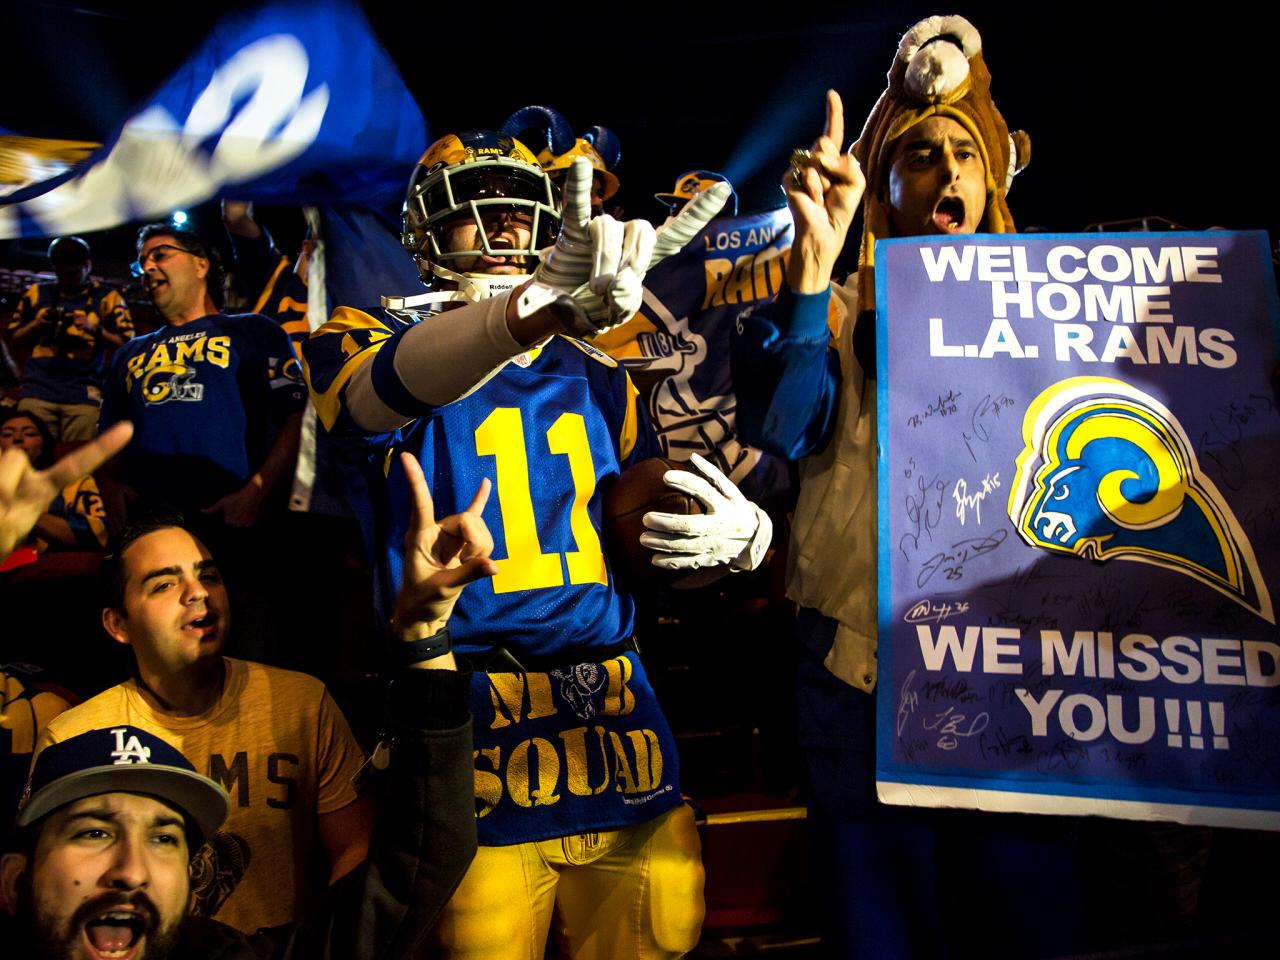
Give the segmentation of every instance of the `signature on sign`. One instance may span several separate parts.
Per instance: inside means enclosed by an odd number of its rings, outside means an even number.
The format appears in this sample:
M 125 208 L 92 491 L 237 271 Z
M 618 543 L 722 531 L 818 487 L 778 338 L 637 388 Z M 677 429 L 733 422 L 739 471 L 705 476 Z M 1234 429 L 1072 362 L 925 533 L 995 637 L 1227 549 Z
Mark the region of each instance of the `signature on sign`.
M 971 604 L 967 601 L 949 601 L 937 602 L 926 599 L 919 602 L 906 611 L 903 617 L 904 621 L 911 624 L 919 623 L 940 622 L 952 616 L 967 613 Z
M 916 584 L 918 588 L 922 588 L 941 570 L 946 580 L 957 581 L 963 578 L 964 564 L 968 561 L 998 548 L 1008 536 L 1008 531 L 999 528 L 989 536 L 966 539 L 953 544 L 949 551 L 939 551 L 925 561 L 921 568 Z
M 981 524 L 981 505 L 988 495 L 1001 487 L 1000 475 L 998 471 L 994 474 L 988 473 L 983 479 L 980 486 L 970 493 L 967 482 L 964 478 L 958 479 L 951 493 L 956 505 L 955 512 L 961 526 L 965 524 L 969 510 L 973 511 L 976 523 Z

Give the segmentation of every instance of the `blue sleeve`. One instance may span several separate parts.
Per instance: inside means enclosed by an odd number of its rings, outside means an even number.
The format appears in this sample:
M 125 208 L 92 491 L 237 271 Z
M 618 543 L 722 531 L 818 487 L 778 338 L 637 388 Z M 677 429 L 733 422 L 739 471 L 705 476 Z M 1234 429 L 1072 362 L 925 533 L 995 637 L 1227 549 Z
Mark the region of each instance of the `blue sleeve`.
M 569 337 L 560 337 L 553 342 L 555 346 L 569 344 L 592 360 L 585 362 L 582 368 L 590 385 L 593 402 L 602 412 L 613 436 L 615 452 L 620 470 L 624 470 L 639 461 L 663 455 L 663 451 L 647 412 L 647 406 L 626 369 L 591 344 Z
M 382 446 L 393 434 L 370 434 L 358 425 L 348 407 L 345 388 L 361 365 L 378 361 L 378 368 L 369 372 L 385 386 L 389 367 L 393 362 L 394 350 L 386 351 L 386 359 L 382 357 L 384 347 L 411 325 L 383 311 L 368 312 L 348 307 L 338 307 L 327 322 L 309 336 L 302 344 L 303 371 L 306 384 L 320 421 L 328 433 L 360 449 Z M 403 414 L 412 420 L 420 413 L 416 410 Z M 411 399 L 396 393 L 406 405 Z M 396 410 L 395 400 L 383 400 Z
M 378 346 L 371 367 L 371 382 L 378 399 L 390 409 L 410 421 L 428 416 L 438 408 L 416 398 L 405 384 L 395 365 L 396 354 L 403 338 L 412 327 L 403 326 L 391 338 Z
M 786 459 L 797 459 L 823 450 L 834 430 L 841 377 L 838 353 L 830 348 L 827 321 L 830 290 L 815 294 L 796 294 L 784 289 L 777 300 L 759 307 L 739 319 L 731 342 L 732 381 L 737 398 L 736 427 L 743 440 Z
M 627 373 L 625 377 L 625 390 L 626 418 L 634 422 L 634 443 L 629 451 L 620 447 L 620 463 L 622 470 L 642 460 L 666 456 L 649 415 L 647 406 Z M 622 434 L 626 435 L 627 431 L 625 426 Z
M 664 456 L 664 451 L 658 439 L 646 408 L 644 404 L 637 404 L 639 426 L 636 446 L 630 459 L 632 463 L 645 459 Z
M 123 387 L 126 360 L 132 354 L 127 343 L 124 347 L 115 351 L 103 388 L 103 400 L 99 412 L 98 427 L 99 433 L 120 421 L 128 418 L 125 393 Z

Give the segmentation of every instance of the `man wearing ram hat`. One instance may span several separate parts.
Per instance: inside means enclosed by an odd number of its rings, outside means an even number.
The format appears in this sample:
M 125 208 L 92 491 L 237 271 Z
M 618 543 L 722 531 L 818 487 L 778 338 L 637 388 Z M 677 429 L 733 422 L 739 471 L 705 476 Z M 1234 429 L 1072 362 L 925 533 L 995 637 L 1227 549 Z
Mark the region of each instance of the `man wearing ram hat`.
M 845 152 L 843 104 L 835 91 L 828 92 L 826 128 L 810 150 L 796 150 L 782 184 L 796 225 L 784 290 L 776 301 L 742 318 L 732 344 L 738 423 L 744 439 L 772 453 L 800 461 L 800 490 L 789 551 L 788 594 L 799 604 L 799 733 L 807 760 L 818 884 L 824 898 L 824 940 L 832 956 L 942 956 L 967 936 L 968 925 L 949 924 L 942 914 L 938 865 L 944 837 L 970 840 L 988 821 L 944 832 L 939 814 L 880 806 L 875 796 L 876 572 L 876 482 L 874 248 L 877 238 L 1012 232 L 1015 227 L 1005 198 L 1014 175 L 1029 159 L 1029 140 L 1021 131 L 1011 134 L 992 100 L 980 35 L 966 19 L 952 16 L 925 18 L 902 37 L 883 92 L 856 142 Z M 831 278 L 859 204 L 865 202 L 858 269 L 842 287 Z M 1036 923 L 1037 911 L 1008 910 L 1001 936 L 1013 943 Z M 1011 897 L 1043 895 L 1044 886 L 1021 879 L 1008 890 Z M 986 837 L 1018 845 L 1004 820 Z M 1002 951 L 990 930 L 984 932 L 989 954 Z M 986 851 L 1000 872 L 1009 855 Z M 1042 948 L 1048 933 L 1031 933 Z

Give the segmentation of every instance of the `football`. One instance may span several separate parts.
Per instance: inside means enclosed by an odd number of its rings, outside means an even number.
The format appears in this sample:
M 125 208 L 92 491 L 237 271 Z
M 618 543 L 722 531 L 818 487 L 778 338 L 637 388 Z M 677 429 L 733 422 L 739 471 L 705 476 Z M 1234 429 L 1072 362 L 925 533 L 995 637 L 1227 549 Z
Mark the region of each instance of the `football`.
M 688 573 L 662 570 L 653 566 L 650 559 L 656 554 L 638 541 L 645 529 L 643 518 L 648 511 L 687 515 L 704 513 L 703 506 L 697 499 L 666 485 L 663 481 L 664 474 L 672 469 L 696 472 L 691 465 L 664 458 L 653 458 L 638 462 L 620 474 L 605 494 L 603 506 L 603 520 L 606 555 L 621 586 L 635 588 L 640 586 L 669 583 Z

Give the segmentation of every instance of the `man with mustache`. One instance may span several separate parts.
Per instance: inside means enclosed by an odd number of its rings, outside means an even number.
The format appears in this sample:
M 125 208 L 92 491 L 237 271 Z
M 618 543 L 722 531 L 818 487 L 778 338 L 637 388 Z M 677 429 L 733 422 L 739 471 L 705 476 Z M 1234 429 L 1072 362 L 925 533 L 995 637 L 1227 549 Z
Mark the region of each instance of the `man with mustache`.
M 386 727 L 373 766 L 382 829 L 367 862 L 331 887 L 323 904 L 300 921 L 247 935 L 219 922 L 189 917 L 191 855 L 222 826 L 230 807 L 230 797 L 160 737 L 125 723 L 89 730 L 48 747 L 36 760 L 17 823 L 16 849 L 0 860 L 0 939 L 15 956 L 85 960 L 161 960 L 165 957 L 239 959 L 330 957 L 409 957 L 466 870 L 475 850 L 466 677 L 457 673 L 447 643 L 440 643 L 458 595 L 467 583 L 493 574 L 492 540 L 480 517 L 488 487 L 482 487 L 469 511 L 437 522 L 429 491 L 416 461 L 404 463 L 413 483 L 413 521 L 406 543 L 404 583 L 395 615 L 402 669 L 389 689 Z M 42 474 L 0 471 L 0 554 L 25 534 L 51 486 Z M 70 474 L 118 448 L 129 436 L 125 427 L 88 450 L 83 459 L 56 466 Z
M 967 20 L 954 16 L 923 19 L 902 38 L 884 91 L 855 143 L 845 152 L 843 108 L 838 93 L 828 92 L 826 129 L 809 151 L 797 151 L 783 183 L 796 224 L 785 289 L 777 301 L 742 319 L 732 346 L 738 422 L 743 438 L 773 453 L 800 461 L 801 484 L 789 551 L 788 594 L 797 602 L 799 735 L 807 759 L 817 859 L 815 885 L 824 897 L 824 940 L 834 956 L 942 956 L 956 936 L 939 914 L 934 815 L 879 806 L 875 796 L 876 573 L 876 387 L 874 245 L 877 238 L 1012 232 L 1014 227 L 1005 196 L 1015 174 L 1029 159 L 1029 139 L 1020 130 L 1011 134 L 993 101 L 979 33 Z M 833 285 L 831 276 L 866 188 L 859 268 L 843 287 Z
M 123 725 L 87 732 L 47 750 L 35 766 L 26 801 L 18 817 L 18 853 L 6 855 L 0 865 L 4 896 L 18 922 L 6 924 L 5 943 L 21 945 L 17 955 L 57 958 L 160 958 L 172 954 L 188 899 L 188 864 L 192 851 L 223 822 L 229 807 L 229 797 L 212 781 L 199 775 L 171 745 L 141 729 Z
M 108 593 L 102 623 L 111 638 L 130 647 L 136 660 L 135 676 L 61 715 L 40 734 L 36 752 L 91 730 L 124 722 L 161 736 L 234 796 L 235 804 L 224 830 L 212 837 L 195 870 L 195 910 L 248 932 L 294 919 L 317 900 L 327 881 L 336 881 L 364 859 L 373 822 L 369 801 L 358 797 L 353 782 L 362 754 L 341 713 L 321 682 L 308 675 L 222 655 L 231 627 L 230 602 L 220 569 L 207 547 L 173 517 L 162 516 L 127 529 L 103 571 Z

